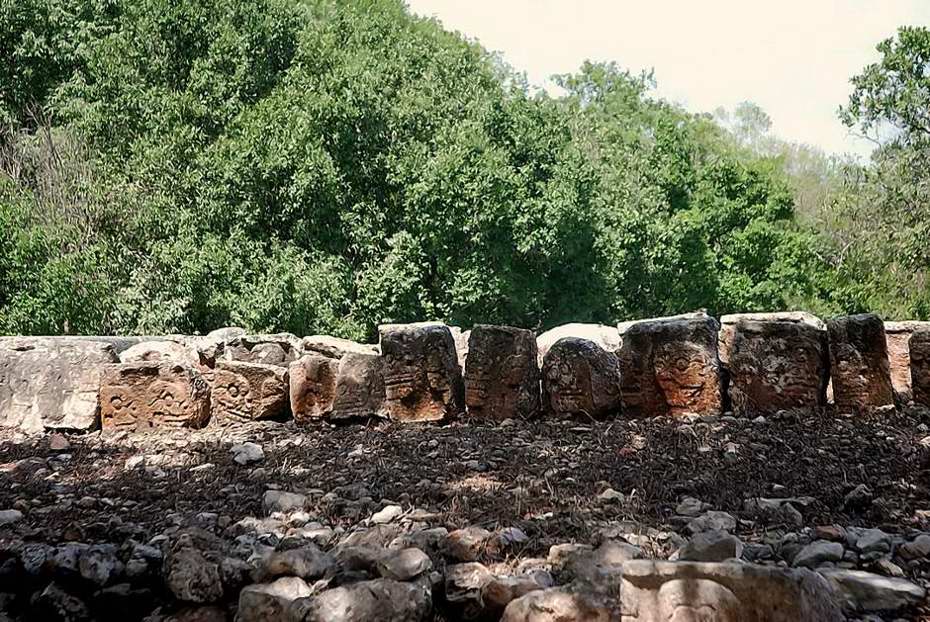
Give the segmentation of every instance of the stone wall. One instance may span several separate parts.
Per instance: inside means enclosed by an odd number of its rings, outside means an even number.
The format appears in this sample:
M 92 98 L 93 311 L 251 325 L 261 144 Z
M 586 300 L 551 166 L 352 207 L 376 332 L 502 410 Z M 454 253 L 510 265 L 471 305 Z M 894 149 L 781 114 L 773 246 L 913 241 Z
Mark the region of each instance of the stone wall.
M 803 312 L 727 315 L 718 321 L 701 311 L 677 316 L 624 322 L 614 327 L 595 324 L 567 324 L 537 336 L 526 329 L 482 325 L 468 332 L 436 322 L 379 327 L 380 344 L 362 344 L 323 335 L 300 338 L 291 334 L 250 335 L 238 328 L 223 328 L 204 336 L 118 337 L 0 337 L 0 425 L 32 433 L 50 429 L 133 428 L 225 426 L 253 420 L 355 420 L 378 416 L 398 421 L 441 421 L 462 417 L 494 421 L 537 416 L 630 417 L 717 415 L 730 411 L 744 417 L 768 416 L 783 411 L 869 416 L 910 403 L 930 408 L 930 322 L 884 322 L 870 314 L 822 320 Z M 832 385 L 833 408 L 829 410 L 827 386 Z

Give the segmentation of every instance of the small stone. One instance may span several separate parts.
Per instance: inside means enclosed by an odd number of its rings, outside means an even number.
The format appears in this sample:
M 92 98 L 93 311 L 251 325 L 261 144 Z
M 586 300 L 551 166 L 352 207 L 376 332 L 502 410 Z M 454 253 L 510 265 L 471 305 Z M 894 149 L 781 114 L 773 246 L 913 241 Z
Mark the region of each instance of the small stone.
M 9 509 L 0 511 L 0 527 L 13 524 L 22 520 L 24 515 L 21 511 L 13 509 Z
M 593 594 L 581 592 L 576 593 L 565 587 L 558 587 L 533 591 L 511 602 L 506 608 L 500 622 L 561 622 L 565 621 L 606 622 L 617 618 L 608 605 Z
M 316 545 L 309 544 L 300 548 L 274 552 L 266 559 L 262 569 L 258 572 L 258 577 L 262 579 L 281 576 L 296 576 L 306 580 L 314 580 L 323 577 L 335 569 L 336 563 L 332 556 L 322 552 Z
M 308 597 L 312 594 L 312 590 L 303 579 L 296 577 L 281 577 L 273 582 L 256 584 L 247 586 L 240 592 L 238 609 L 236 618 L 236 622 L 262 622 L 287 619 L 288 608 L 296 599 Z
M 110 545 L 97 545 L 89 548 L 81 554 L 79 562 L 79 572 L 83 578 L 101 587 L 113 582 L 123 569 L 123 565 L 116 556 L 116 548 Z
M 846 530 L 842 527 L 837 525 L 824 525 L 814 527 L 814 534 L 817 539 L 841 542 L 845 542 L 847 538 Z
M 743 548 L 742 542 L 738 538 L 723 531 L 710 530 L 696 534 L 686 546 L 679 550 L 679 561 L 720 562 L 730 559 L 737 559 L 741 557 Z
M 401 506 L 395 505 L 388 505 L 371 516 L 370 521 L 373 524 L 386 524 L 392 522 L 398 518 L 403 514 L 403 510 Z
M 63 434 L 55 433 L 49 436 L 49 450 L 58 452 L 67 451 L 71 448 L 71 444 Z
M 267 515 L 275 512 L 286 513 L 301 510 L 306 506 L 307 499 L 306 495 L 275 490 L 269 490 L 264 493 L 262 503 L 263 508 Z
M 237 464 L 244 465 L 260 462 L 264 459 L 264 452 L 261 446 L 255 443 L 249 442 L 234 445 L 229 449 L 233 455 L 233 459 Z
M 731 515 L 724 512 L 711 510 L 694 519 L 687 524 L 687 528 L 693 535 L 704 531 L 713 530 L 731 532 L 736 528 L 736 519 Z
M 678 505 L 676 508 L 676 513 L 682 516 L 697 517 L 702 513 L 710 509 L 710 505 L 701 501 L 698 499 L 689 496 L 684 498 Z
M 873 553 L 888 553 L 891 549 L 891 536 L 888 534 L 878 529 L 866 529 L 859 537 L 856 541 L 855 545 L 859 552 L 864 554 Z
M 606 503 L 615 503 L 622 504 L 625 500 L 625 496 L 612 488 L 608 488 L 598 495 L 599 500 Z
M 138 455 L 128 458 L 124 463 L 124 469 L 129 471 L 134 470 L 141 467 L 145 465 L 145 455 Z
M 383 578 L 401 581 L 409 581 L 422 574 L 432 569 L 432 563 L 429 557 L 421 550 L 417 548 L 406 548 L 394 552 L 383 557 L 376 562 L 377 571 Z
M 848 509 L 862 508 L 868 506 L 871 502 L 872 498 L 872 494 L 869 488 L 864 484 L 860 484 L 847 494 L 844 498 L 844 507 Z
M 913 540 L 903 544 L 898 549 L 898 555 L 907 560 L 924 559 L 930 555 L 930 535 L 922 534 Z
M 492 533 L 485 529 L 473 526 L 450 532 L 446 539 L 445 550 L 448 557 L 454 560 L 464 562 L 475 561 L 483 557 L 494 557 L 498 553 L 491 544 Z
M 295 601 L 289 610 L 289 619 L 305 622 L 372 622 L 376 620 L 414 622 L 425 622 L 432 610 L 432 601 L 430 591 L 417 583 L 407 583 L 384 579 L 364 581 L 324 591 L 316 596 Z
M 817 540 L 802 548 L 796 555 L 793 561 L 793 565 L 797 567 L 802 567 L 815 568 L 829 562 L 837 562 L 843 559 L 844 549 L 843 545 L 839 543 L 822 540 Z

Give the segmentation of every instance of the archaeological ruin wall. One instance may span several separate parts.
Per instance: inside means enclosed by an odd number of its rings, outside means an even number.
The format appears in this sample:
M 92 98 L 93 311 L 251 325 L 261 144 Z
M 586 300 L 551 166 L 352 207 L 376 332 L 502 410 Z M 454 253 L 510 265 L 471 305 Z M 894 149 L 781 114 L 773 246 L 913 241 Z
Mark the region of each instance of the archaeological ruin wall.
M 871 313 L 824 320 L 802 312 L 726 315 L 718 320 L 701 312 L 677 316 L 625 322 L 615 327 L 570 323 L 539 335 L 522 328 L 480 325 L 467 332 L 439 323 L 381 325 L 378 344 L 363 344 L 327 336 L 298 337 L 291 334 L 250 335 L 238 328 L 222 328 L 205 336 L 109 337 L 0 337 L 0 426 L 34 434 L 46 430 L 145 429 L 168 427 L 234 426 L 247 421 L 350 421 L 376 417 L 402 422 L 445 421 L 463 417 L 494 422 L 538 416 L 612 418 L 708 416 L 730 412 L 738 417 L 766 417 L 783 411 L 867 416 L 910 404 L 930 408 L 930 322 L 885 322 Z

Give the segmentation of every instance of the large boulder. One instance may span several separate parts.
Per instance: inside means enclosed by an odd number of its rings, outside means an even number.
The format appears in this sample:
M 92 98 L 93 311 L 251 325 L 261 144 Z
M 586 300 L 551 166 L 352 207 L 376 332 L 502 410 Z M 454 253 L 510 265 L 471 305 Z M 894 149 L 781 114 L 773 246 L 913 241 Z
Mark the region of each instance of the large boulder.
M 543 406 L 548 412 L 560 416 L 583 415 L 599 417 L 618 412 L 621 406 L 620 387 L 620 368 L 618 358 L 614 352 L 607 351 L 595 343 L 585 339 L 568 337 L 559 340 L 548 350 L 543 363 Z
M 404 422 L 441 420 L 461 414 L 464 409 L 464 385 L 457 358 L 454 340 L 448 327 L 439 323 L 426 323 L 381 325 L 379 329 L 385 391 L 384 410 L 389 418 Z
M 529 330 L 503 326 L 479 325 L 474 327 L 470 334 L 465 372 L 465 397 L 469 416 L 486 419 L 501 420 L 517 417 L 526 418 L 538 413 L 540 405 L 540 373 L 537 360 L 537 346 L 534 333 Z
M 275 334 L 241 335 L 231 339 L 225 344 L 224 355 L 226 360 L 275 365 L 286 367 L 301 355 L 303 348 L 302 341 L 290 333 L 279 333 Z
M 845 607 L 851 611 L 882 612 L 891 612 L 915 606 L 924 602 L 927 594 L 924 588 L 903 578 L 888 577 L 863 571 L 833 568 L 825 568 L 818 571 L 827 578 L 834 587 Z
M 302 578 L 292 576 L 279 578 L 271 583 L 260 583 L 247 586 L 240 592 L 235 622 L 268 622 L 276 620 L 286 620 L 289 608 L 296 600 L 311 596 L 312 590 Z
M 912 395 L 909 340 L 914 332 L 930 331 L 930 322 L 910 321 L 893 322 L 885 321 L 884 325 L 892 386 L 898 400 L 902 403 L 906 403 L 912 399 Z
M 837 622 L 845 620 L 832 589 L 826 580 L 812 571 L 733 563 L 668 562 L 647 560 L 635 560 L 624 563 L 621 587 L 621 619 L 625 622 L 660 622 L 702 620 L 721 622 Z
M 598 324 L 576 323 L 569 323 L 551 329 L 537 336 L 537 353 L 540 367 L 542 366 L 544 358 L 554 344 L 564 338 L 578 338 L 591 341 L 604 350 L 615 353 L 621 347 L 621 339 L 617 327 Z
M 593 593 L 564 587 L 554 587 L 541 590 L 534 590 L 512 601 L 507 606 L 499 622 L 612 622 L 620 620 L 615 610 L 616 602 Z M 622 622 L 627 622 L 627 618 L 622 618 Z
M 720 317 L 720 329 L 718 337 L 718 354 L 723 367 L 728 367 L 730 353 L 737 325 L 743 322 L 772 322 L 798 324 L 809 326 L 826 334 L 826 325 L 821 319 L 814 315 L 803 311 L 789 311 L 785 312 L 771 312 L 728 314 Z
M 886 339 L 882 320 L 872 313 L 834 318 L 828 321 L 829 345 L 834 402 L 838 411 L 848 413 L 866 413 L 894 405 L 894 395 L 891 380 Z
M 930 329 L 915 332 L 910 338 L 909 343 L 910 365 L 913 398 L 914 402 L 926 407 L 930 407 Z
M 339 361 L 336 379 L 335 394 L 330 415 L 331 420 L 361 419 L 377 416 L 384 416 L 385 391 L 383 373 L 383 358 L 376 354 L 350 352 L 345 354 Z
M 303 356 L 290 364 L 288 373 L 291 410 L 296 423 L 305 423 L 323 418 L 332 411 L 336 388 L 336 380 L 340 361 L 317 353 L 311 353 Z
M 770 415 L 782 411 L 814 411 L 825 406 L 828 375 L 828 358 L 826 332 L 807 322 L 741 320 L 733 326 L 728 348 L 729 396 L 735 413 L 745 416 Z
M 142 430 L 153 427 L 181 427 L 200 428 L 207 424 L 210 417 L 210 387 L 199 371 L 191 365 L 177 362 L 159 361 L 142 362 L 113 364 L 106 367 L 99 386 L 101 423 L 104 429 L 125 429 Z
M 212 390 L 211 418 L 214 423 L 221 425 L 246 421 L 284 418 L 288 410 L 288 370 L 278 365 L 219 360 L 216 366 Z
M 676 319 L 663 319 L 642 321 L 625 328 L 622 334 L 622 346 L 619 354 L 621 373 L 621 395 L 624 414 L 633 417 L 649 417 L 661 415 L 678 416 L 693 414 L 705 415 L 719 414 L 722 408 L 722 391 L 717 346 L 718 324 L 712 317 L 699 316 Z
M 93 429 L 98 424 L 100 378 L 106 365 L 119 361 L 112 343 L 96 338 L 41 338 L 0 338 L 0 427 L 13 427 L 28 433 L 37 433 L 47 429 L 70 429 L 84 431 Z

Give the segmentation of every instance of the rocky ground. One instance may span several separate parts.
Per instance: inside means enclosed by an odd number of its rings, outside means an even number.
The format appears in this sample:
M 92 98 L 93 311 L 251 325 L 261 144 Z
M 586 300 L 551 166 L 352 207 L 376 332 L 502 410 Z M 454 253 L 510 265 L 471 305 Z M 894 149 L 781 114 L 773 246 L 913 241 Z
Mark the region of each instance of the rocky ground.
M 323 591 L 336 599 L 334 586 L 373 585 L 365 597 L 378 604 L 378 594 L 410 608 L 410 619 L 500 618 L 503 603 L 526 590 L 576 580 L 578 554 L 719 561 L 733 557 L 769 565 L 820 568 L 845 588 L 851 617 L 865 620 L 930 619 L 922 590 L 930 581 L 930 413 L 911 410 L 869 418 L 793 417 L 749 420 L 724 417 L 697 420 L 585 421 L 508 421 L 499 426 L 472 422 L 425 426 L 382 423 L 341 426 L 264 422 L 231 429 L 26 437 L 0 431 L 0 619 L 231 619 L 238 603 L 240 621 L 267 619 L 267 606 Z M 298 619 L 338 619 L 331 614 L 305 610 Z M 351 556 L 358 544 L 372 547 L 363 561 Z M 256 580 L 276 587 L 240 589 Z M 841 573 L 861 569 L 870 575 Z

